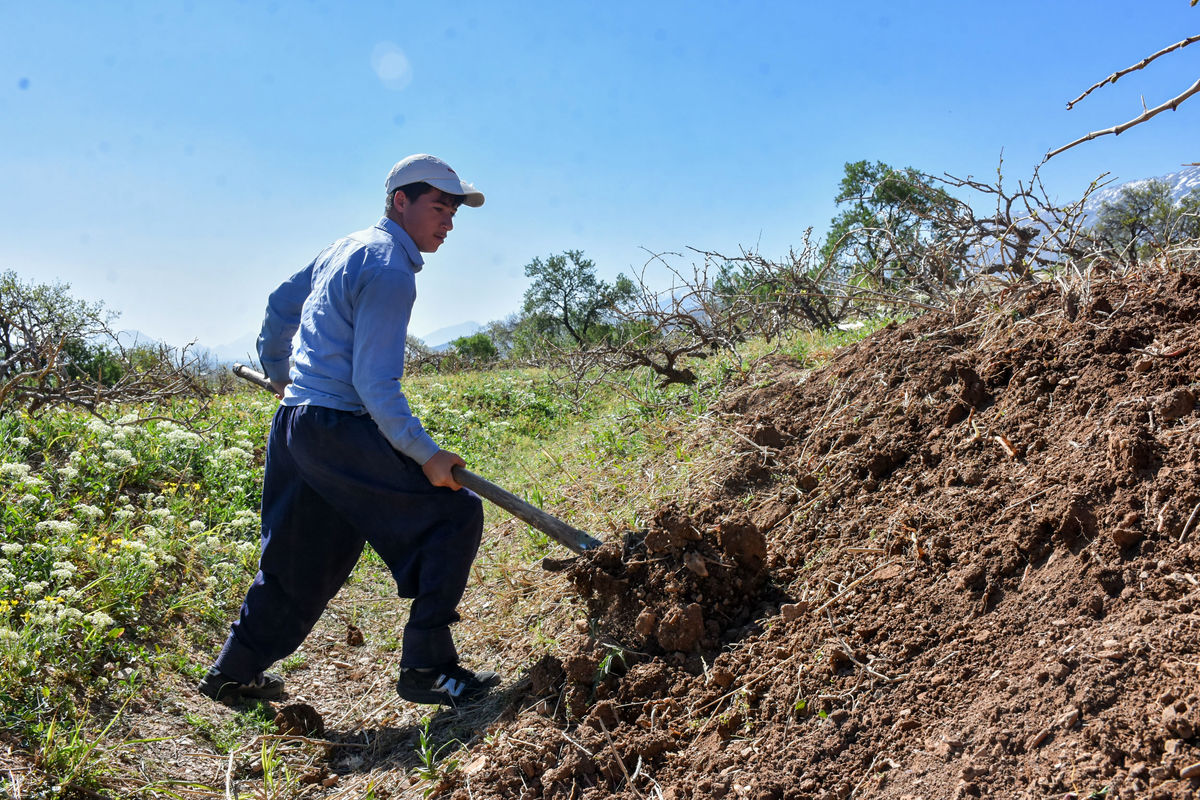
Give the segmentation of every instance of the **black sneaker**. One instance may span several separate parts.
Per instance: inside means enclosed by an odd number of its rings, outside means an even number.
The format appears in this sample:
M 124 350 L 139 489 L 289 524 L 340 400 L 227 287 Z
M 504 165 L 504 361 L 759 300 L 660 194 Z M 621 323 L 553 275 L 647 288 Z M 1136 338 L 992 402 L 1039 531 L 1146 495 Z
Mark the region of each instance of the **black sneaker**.
M 238 702 L 244 698 L 257 699 L 274 699 L 283 695 L 285 683 L 283 677 L 270 673 L 261 673 L 251 683 L 241 683 L 227 676 L 213 666 L 196 688 L 200 693 L 212 699 L 222 702 Z
M 484 697 L 491 688 L 500 682 L 500 676 L 492 671 L 475 672 L 454 664 L 427 670 L 408 668 L 402 669 L 396 687 L 400 697 L 415 703 L 457 706 Z

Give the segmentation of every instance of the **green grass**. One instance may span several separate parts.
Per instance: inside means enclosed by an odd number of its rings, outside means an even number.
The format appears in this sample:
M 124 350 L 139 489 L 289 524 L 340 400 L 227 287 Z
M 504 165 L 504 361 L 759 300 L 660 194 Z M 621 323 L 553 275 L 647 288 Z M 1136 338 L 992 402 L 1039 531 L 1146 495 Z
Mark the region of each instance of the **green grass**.
M 198 410 L 192 402 L 124 410 L 118 425 L 69 410 L 33 417 L 15 414 L 0 418 L 0 724 L 18 736 L 52 779 L 67 776 L 84 785 L 102 775 L 105 739 L 125 704 L 133 699 L 154 702 L 152 676 L 167 670 L 193 681 L 204 669 L 191 654 L 209 651 L 222 637 L 256 568 L 263 449 L 275 402 L 267 393 L 249 391 L 216 399 L 192 431 L 167 420 L 189 418 Z M 744 365 L 714 358 L 701 364 L 701 379 L 693 386 L 659 387 L 651 374 L 629 374 L 594 386 L 576 403 L 545 370 L 512 370 L 413 378 L 405 383 L 410 403 L 436 441 L 463 455 L 471 469 L 601 537 L 639 526 L 656 504 L 679 493 L 699 455 L 687 434 Z M 553 550 L 544 534 L 524 528 L 524 544 L 514 553 L 486 540 L 479 564 L 481 578 L 504 568 L 499 559 L 535 559 Z M 862 331 L 822 338 L 809 336 L 747 349 L 751 356 L 773 350 L 812 361 Z M 226 728 L 194 716 L 188 720 L 225 753 L 241 738 L 265 728 L 265 721 L 240 715 Z M 489 524 L 508 516 L 488 506 Z M 304 666 L 299 656 L 282 664 L 285 670 Z
M 267 704 L 251 706 L 241 710 L 223 722 L 216 722 L 194 713 L 185 713 L 184 718 L 201 736 L 210 741 L 218 752 L 224 755 L 235 749 L 245 737 L 275 732 L 274 713 Z

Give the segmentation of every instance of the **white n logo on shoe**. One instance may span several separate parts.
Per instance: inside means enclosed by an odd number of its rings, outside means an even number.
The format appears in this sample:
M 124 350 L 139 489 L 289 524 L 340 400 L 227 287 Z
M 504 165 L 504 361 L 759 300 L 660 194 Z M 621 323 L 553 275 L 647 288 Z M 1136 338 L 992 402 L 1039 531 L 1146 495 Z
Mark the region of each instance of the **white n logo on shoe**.
M 441 691 L 453 698 L 458 698 L 466 687 L 466 683 L 453 678 L 443 676 L 443 680 L 439 682 L 439 685 L 435 687 L 435 691 Z

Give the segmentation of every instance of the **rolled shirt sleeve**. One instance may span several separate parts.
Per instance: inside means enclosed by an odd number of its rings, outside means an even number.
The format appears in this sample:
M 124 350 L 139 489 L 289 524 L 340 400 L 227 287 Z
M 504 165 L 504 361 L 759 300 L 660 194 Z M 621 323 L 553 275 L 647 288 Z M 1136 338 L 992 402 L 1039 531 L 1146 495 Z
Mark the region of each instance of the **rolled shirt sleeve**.
M 401 388 L 408 325 L 415 294 L 415 275 L 410 269 L 381 269 L 367 276 L 357 294 L 354 317 L 353 365 L 352 370 L 354 389 L 385 437 L 395 448 L 422 465 L 440 449 L 413 414 Z
M 299 327 L 302 307 L 311 290 L 313 262 L 293 275 L 269 295 L 266 313 L 257 343 L 259 358 L 267 377 L 272 381 L 285 382 L 289 379 L 290 360 L 292 348 L 292 339 Z

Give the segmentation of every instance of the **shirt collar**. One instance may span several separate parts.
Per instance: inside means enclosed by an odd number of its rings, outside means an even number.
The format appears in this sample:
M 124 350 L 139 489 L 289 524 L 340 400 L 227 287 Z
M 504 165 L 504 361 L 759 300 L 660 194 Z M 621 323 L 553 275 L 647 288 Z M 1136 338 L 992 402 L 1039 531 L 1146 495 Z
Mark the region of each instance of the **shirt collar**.
M 376 226 L 391 235 L 404 249 L 412 265 L 414 272 L 420 271 L 424 263 L 423 257 L 410 235 L 398 224 L 385 215 Z

